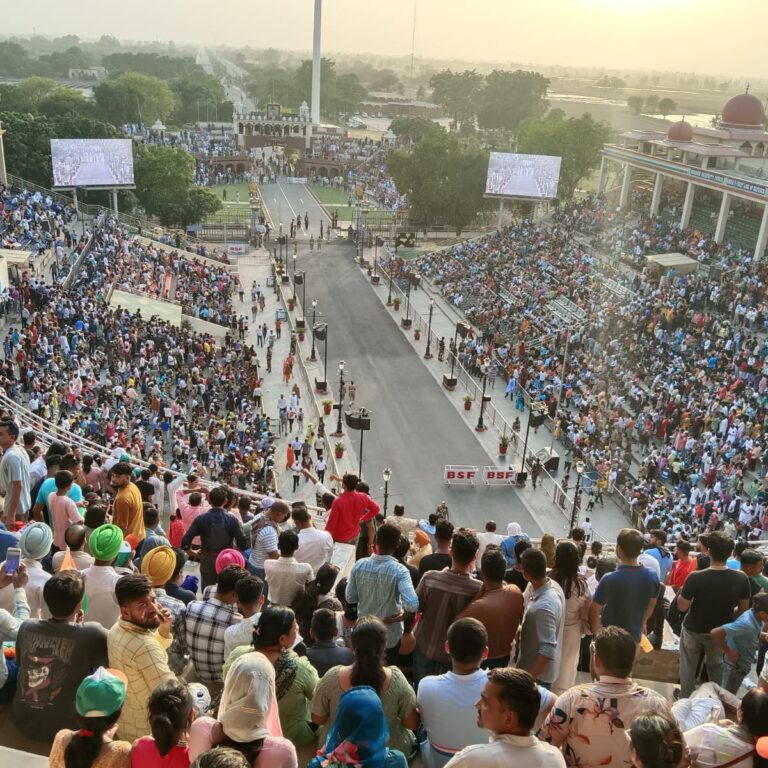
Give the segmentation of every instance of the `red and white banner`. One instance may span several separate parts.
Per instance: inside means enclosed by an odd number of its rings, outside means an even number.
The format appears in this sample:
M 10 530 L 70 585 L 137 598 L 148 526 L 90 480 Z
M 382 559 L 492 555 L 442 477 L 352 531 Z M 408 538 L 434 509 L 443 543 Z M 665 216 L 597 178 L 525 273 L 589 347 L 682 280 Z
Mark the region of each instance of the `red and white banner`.
M 453 484 L 462 485 L 474 485 L 479 478 L 479 470 L 477 466 L 461 465 L 446 465 L 444 472 L 444 482 L 449 485 Z
M 482 480 L 488 485 L 502 485 L 515 483 L 518 472 L 508 466 L 483 466 Z

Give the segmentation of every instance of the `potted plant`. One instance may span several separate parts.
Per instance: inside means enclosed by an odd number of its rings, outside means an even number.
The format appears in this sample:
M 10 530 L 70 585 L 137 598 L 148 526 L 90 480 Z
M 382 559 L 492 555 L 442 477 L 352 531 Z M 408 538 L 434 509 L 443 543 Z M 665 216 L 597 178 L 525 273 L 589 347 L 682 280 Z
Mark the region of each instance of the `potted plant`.
M 373 285 L 379 285 L 380 283 L 380 275 L 378 274 L 372 274 L 371 277 L 371 281 Z
M 299 340 L 301 342 L 303 342 L 305 339 L 305 332 L 302 330 L 300 330 L 298 334 Z
M 499 441 L 499 455 L 506 455 L 507 453 L 508 447 L 511 442 L 509 436 L 503 435 Z
M 291 297 L 292 298 L 288 298 L 288 302 L 287 300 L 289 311 L 293 311 L 295 307 L 295 299 Z
M 332 410 L 333 401 L 329 399 L 325 399 L 322 401 L 323 411 L 325 415 L 330 415 Z
M 468 411 L 471 409 L 473 398 L 471 395 L 468 394 L 463 397 L 464 403 L 464 409 Z
M 335 457 L 338 459 L 342 458 L 345 450 L 345 446 L 344 442 L 340 441 L 335 444 L 334 448 L 335 452 Z
M 396 312 L 399 312 L 401 303 L 401 299 L 396 297 L 393 301 L 394 308 Z
M 421 334 L 421 333 L 420 329 L 416 328 L 414 332 L 414 337 L 416 341 L 420 340 Z

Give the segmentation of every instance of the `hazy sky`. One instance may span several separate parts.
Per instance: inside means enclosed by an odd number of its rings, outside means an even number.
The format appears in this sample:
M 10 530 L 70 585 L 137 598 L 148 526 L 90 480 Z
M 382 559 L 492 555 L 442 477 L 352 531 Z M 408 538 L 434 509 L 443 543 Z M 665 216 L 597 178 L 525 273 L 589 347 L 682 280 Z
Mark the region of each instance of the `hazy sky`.
M 656 70 L 690 71 L 764 77 L 768 57 L 763 37 L 768 14 L 765 0 L 418 0 L 416 56 Z M 89 38 L 105 34 L 136 40 L 160 39 L 188 43 L 249 45 L 301 50 L 310 48 L 314 0 L 229 0 L 216 4 L 199 0 L 135 0 L 125 3 L 107 3 L 103 0 L 77 0 L 73 4 L 54 0 L 36 0 L 32 13 L 6 13 L 3 18 L 3 34 L 36 32 L 55 36 L 70 32 Z M 410 54 L 414 0 L 324 0 L 323 44 L 325 51 Z

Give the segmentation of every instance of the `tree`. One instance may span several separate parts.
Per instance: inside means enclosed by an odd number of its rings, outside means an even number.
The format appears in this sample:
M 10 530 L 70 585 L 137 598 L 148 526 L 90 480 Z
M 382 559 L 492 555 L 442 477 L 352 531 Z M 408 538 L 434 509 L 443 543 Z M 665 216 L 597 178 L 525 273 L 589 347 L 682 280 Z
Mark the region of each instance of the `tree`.
M 34 76 L 22 80 L 18 85 L 18 96 L 24 111 L 37 112 L 41 103 L 58 89 L 60 86 L 53 80 L 46 78 Z
M 677 107 L 675 101 L 669 97 L 665 97 L 659 101 L 658 108 L 660 114 L 665 118 L 670 114 L 676 111 Z
M 195 161 L 191 155 L 185 151 L 164 146 L 143 146 L 138 147 L 134 164 L 134 174 L 136 185 L 135 194 L 142 206 L 149 215 L 157 216 L 164 226 L 182 226 L 201 221 L 204 217 L 218 211 L 222 206 L 221 201 L 212 192 L 195 187 L 192 183 L 192 175 Z
M 395 151 L 388 156 L 387 169 L 394 179 L 399 191 L 407 193 L 411 207 L 411 219 L 420 225 L 437 224 L 449 224 L 455 226 L 458 236 L 484 205 L 483 197 L 488 163 L 488 153 L 473 144 L 463 146 L 456 135 L 441 130 L 428 132 L 415 146 L 411 152 Z
M 522 124 L 518 138 L 518 151 L 522 153 L 558 156 L 562 157 L 558 199 L 568 199 L 572 197 L 579 182 L 598 166 L 600 158 L 600 152 L 612 135 L 612 129 L 606 123 L 593 121 L 591 114 L 587 113 L 580 118 L 573 118 L 566 120 L 527 120 Z
M 133 72 L 129 72 L 101 82 L 93 90 L 98 109 L 103 118 L 117 125 L 132 122 L 143 122 L 150 125 L 157 119 L 165 121 L 176 107 L 176 98 L 166 82 L 157 78 Z
M 392 120 L 390 125 L 390 129 L 395 135 L 413 143 L 420 141 L 428 132 L 435 131 L 442 131 L 441 126 L 428 118 L 422 117 L 399 117 Z
M 177 124 L 192 122 L 200 118 L 213 120 L 219 106 L 225 100 L 225 91 L 220 81 L 212 76 L 204 75 L 200 77 L 182 77 L 170 82 L 170 86 L 177 97 L 178 105 L 174 115 L 173 122 Z M 229 116 L 231 119 L 231 109 Z
M 527 118 L 538 118 L 543 115 L 547 105 L 546 96 L 549 84 L 549 80 L 539 73 L 519 70 L 513 72 L 509 71 L 495 70 L 485 78 L 485 86 L 478 100 L 478 123 L 482 128 L 493 129 L 504 129 L 516 131 L 521 121 Z
M 650 95 L 646 97 L 644 107 L 646 113 L 654 114 L 657 112 L 659 105 L 659 97 L 654 95 Z
M 367 91 L 361 84 L 357 75 L 353 73 L 339 75 L 336 70 L 336 63 L 331 59 L 322 58 L 321 63 L 321 113 L 327 116 L 335 118 L 340 112 L 354 112 L 362 101 L 367 97 Z M 293 83 L 289 90 L 289 96 L 288 103 L 299 105 L 304 101 L 311 103 L 312 62 L 304 59 L 293 75 Z
M 642 112 L 644 104 L 644 100 L 642 96 L 637 95 L 633 95 L 627 98 L 627 104 L 633 114 L 640 115 Z
M 372 90 L 379 91 L 396 91 L 401 85 L 400 80 L 396 73 L 391 69 L 386 68 L 381 70 L 374 70 L 369 78 L 366 82 Z
M 32 63 L 25 48 L 16 42 L 8 40 L 4 41 L 0 41 L 0 74 L 15 77 L 22 76 L 30 73 L 32 67 Z
M 154 53 L 139 52 L 141 53 L 120 52 L 105 56 L 102 61 L 102 65 L 114 76 L 130 72 L 137 73 L 166 80 L 184 77 L 204 76 L 206 71 L 190 57 L 165 56 Z
M 606 88 L 613 91 L 621 90 L 625 88 L 627 84 L 626 81 L 618 77 L 605 76 L 596 83 L 597 87 Z
M 448 111 L 454 128 L 469 122 L 473 122 L 480 99 L 483 87 L 483 76 L 474 70 L 466 70 L 461 73 L 455 73 L 448 69 L 431 76 L 429 83 L 433 91 L 432 100 L 445 107 Z
M 58 87 L 40 102 L 38 110 L 40 114 L 51 117 L 75 113 L 86 114 L 91 112 L 91 105 L 86 101 L 82 92 L 71 88 Z

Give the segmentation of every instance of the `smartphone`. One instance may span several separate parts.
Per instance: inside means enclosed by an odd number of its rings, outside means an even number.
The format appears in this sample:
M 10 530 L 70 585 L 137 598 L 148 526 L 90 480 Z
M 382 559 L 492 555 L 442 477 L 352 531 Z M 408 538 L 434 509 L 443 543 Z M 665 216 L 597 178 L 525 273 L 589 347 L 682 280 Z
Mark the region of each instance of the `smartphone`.
M 16 572 L 19 566 L 21 557 L 21 552 L 19 548 L 15 547 L 9 547 L 6 554 L 5 569 L 7 575 L 11 575 Z

